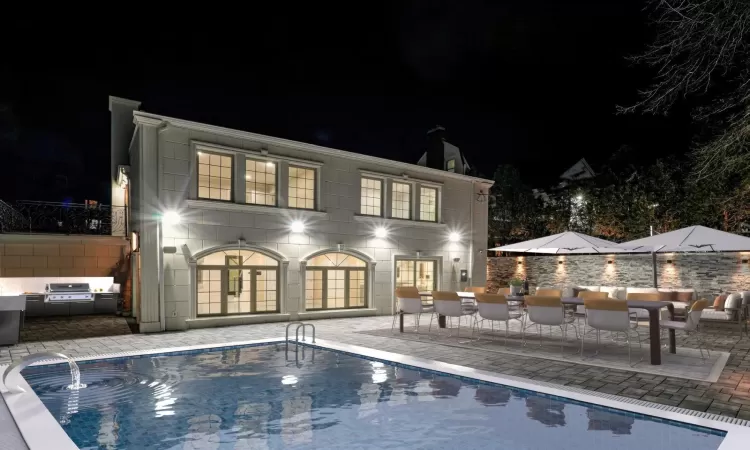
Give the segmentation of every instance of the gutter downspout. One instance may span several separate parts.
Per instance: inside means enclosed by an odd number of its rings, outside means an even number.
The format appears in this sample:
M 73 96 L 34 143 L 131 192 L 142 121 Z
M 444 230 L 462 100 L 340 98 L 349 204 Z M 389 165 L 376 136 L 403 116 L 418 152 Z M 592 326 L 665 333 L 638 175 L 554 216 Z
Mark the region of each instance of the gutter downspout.
M 467 286 L 472 286 L 473 284 L 474 241 L 474 198 L 475 192 L 474 192 L 476 183 L 472 182 L 471 186 L 470 209 L 470 233 L 468 271 L 468 282 Z M 460 287 L 460 281 L 459 284 Z

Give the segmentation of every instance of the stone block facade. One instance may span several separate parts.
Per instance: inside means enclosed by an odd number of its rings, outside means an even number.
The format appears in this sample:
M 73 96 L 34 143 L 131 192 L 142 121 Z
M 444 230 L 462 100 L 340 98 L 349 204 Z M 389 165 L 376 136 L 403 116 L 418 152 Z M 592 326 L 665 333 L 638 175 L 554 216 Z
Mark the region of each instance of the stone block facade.
M 0 234 L 0 277 L 95 277 L 112 276 L 114 270 L 129 250 L 129 242 L 120 237 L 78 236 L 49 236 Z
M 648 254 L 622 255 L 559 255 L 537 256 L 495 257 L 488 258 L 487 269 L 488 287 L 492 290 L 505 286 L 512 277 L 528 278 L 530 286 L 555 286 L 564 287 L 580 285 L 598 285 L 636 287 L 653 287 L 652 256 Z M 694 288 L 699 296 L 709 297 L 719 292 L 728 291 L 750 290 L 750 253 L 665 254 L 657 255 L 658 287 L 663 288 Z

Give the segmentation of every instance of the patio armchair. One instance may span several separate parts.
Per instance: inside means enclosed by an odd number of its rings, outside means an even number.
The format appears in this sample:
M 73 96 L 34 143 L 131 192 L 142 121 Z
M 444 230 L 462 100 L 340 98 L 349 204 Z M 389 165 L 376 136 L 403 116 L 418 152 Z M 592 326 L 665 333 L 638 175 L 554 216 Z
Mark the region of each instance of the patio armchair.
M 485 321 L 489 321 L 493 332 L 494 332 L 494 321 L 500 321 L 505 322 L 505 338 L 504 345 L 507 344 L 507 339 L 509 331 L 509 320 L 518 320 L 522 321 L 523 313 L 520 309 L 510 307 L 505 296 L 494 294 L 476 294 L 478 319 L 475 322 L 475 329 L 480 336 Z
M 506 296 L 506 297 L 511 295 L 511 290 L 509 287 L 505 287 L 503 288 L 499 288 L 496 294 L 498 295 L 502 295 Z
M 634 293 L 628 292 L 625 300 L 657 301 L 665 301 L 663 295 L 657 292 L 653 293 Z M 629 308 L 630 313 L 632 318 L 636 320 L 649 320 L 649 314 L 647 310 L 639 308 Z M 662 310 L 659 317 L 663 320 L 669 320 L 668 311 Z
M 539 345 L 542 346 L 542 337 L 541 326 L 544 325 L 551 327 L 555 326 L 560 328 L 561 332 L 561 337 L 560 346 L 562 355 L 564 348 L 564 343 L 567 331 L 567 325 L 574 323 L 575 318 L 565 314 L 561 298 L 556 296 L 525 296 L 525 302 L 527 307 L 527 311 L 522 328 L 522 337 L 524 345 L 526 344 L 525 336 L 525 332 L 527 328 L 536 324 L 538 329 L 539 339 Z M 531 325 L 526 325 L 527 320 L 533 323 Z
M 430 320 L 430 325 L 427 331 L 431 330 L 432 321 L 435 315 L 442 315 L 450 319 L 454 318 L 458 318 L 458 327 L 457 334 L 460 338 L 460 324 L 462 316 L 472 316 L 476 310 L 473 306 L 464 305 L 456 292 L 450 291 L 433 291 L 432 294 L 434 310 Z
M 397 301 L 397 312 L 394 316 L 392 326 L 392 333 L 396 323 L 396 318 L 401 314 L 411 314 L 415 315 L 415 329 L 418 334 L 421 314 L 426 313 L 432 313 L 434 309 L 432 306 L 424 306 L 418 290 L 416 287 L 400 287 L 395 289 L 395 294 Z
M 629 365 L 633 366 L 631 353 L 630 336 L 632 329 L 630 321 L 630 314 L 626 300 L 619 300 L 609 299 L 605 298 L 584 298 L 585 312 L 585 324 L 581 334 L 581 357 L 584 358 L 584 345 L 586 332 L 586 326 L 596 330 L 597 346 L 597 355 L 600 342 L 600 334 L 601 330 L 618 333 L 623 333 L 625 336 L 625 341 L 628 348 L 628 357 Z M 642 353 L 642 345 L 639 333 L 634 332 L 638 339 L 639 348 Z M 643 360 L 642 356 L 637 363 Z
M 663 330 L 681 330 L 688 334 L 694 333 L 698 338 L 699 348 L 702 360 L 705 362 L 705 358 L 703 354 L 704 344 L 699 326 L 700 321 L 703 314 L 708 305 L 708 300 L 702 299 L 693 303 L 686 316 L 686 322 L 680 322 L 669 320 L 662 321 L 659 327 Z M 710 358 L 710 352 L 706 349 L 707 354 Z
M 579 305 L 574 309 L 573 314 L 578 320 L 580 328 L 580 319 L 585 317 L 585 299 L 603 300 L 607 300 L 609 298 L 607 292 L 595 291 L 579 291 L 577 297 L 584 300 L 584 305 Z
M 739 293 L 735 293 L 728 295 L 723 305 L 715 308 L 714 305 L 705 307 L 701 316 L 701 320 L 705 322 L 716 322 L 736 324 L 741 338 L 743 330 L 747 334 L 747 316 L 748 302 L 750 302 L 750 291 L 744 291 Z

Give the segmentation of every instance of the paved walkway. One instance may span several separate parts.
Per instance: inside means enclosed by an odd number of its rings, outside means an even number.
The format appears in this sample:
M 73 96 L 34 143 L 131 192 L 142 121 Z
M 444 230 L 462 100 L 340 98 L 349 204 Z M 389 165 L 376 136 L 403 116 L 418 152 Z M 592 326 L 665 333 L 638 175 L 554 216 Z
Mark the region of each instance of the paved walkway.
M 713 328 L 706 331 L 709 348 L 731 352 L 731 356 L 717 383 L 701 382 L 622 370 L 607 369 L 569 362 L 555 361 L 537 358 L 485 352 L 481 350 L 452 347 L 431 341 L 417 342 L 363 333 L 372 330 L 390 328 L 392 318 L 377 317 L 315 321 L 318 336 L 325 339 L 447 362 L 499 373 L 562 384 L 696 410 L 750 420 L 750 339 L 746 336 L 741 340 L 738 332 L 728 328 Z M 30 342 L 0 349 L 0 364 L 7 363 L 30 353 L 42 351 L 57 351 L 73 356 L 86 356 L 106 353 L 279 337 L 283 337 L 286 323 L 276 323 L 151 334 L 139 334 Z M 678 346 L 695 347 L 695 341 L 678 334 Z

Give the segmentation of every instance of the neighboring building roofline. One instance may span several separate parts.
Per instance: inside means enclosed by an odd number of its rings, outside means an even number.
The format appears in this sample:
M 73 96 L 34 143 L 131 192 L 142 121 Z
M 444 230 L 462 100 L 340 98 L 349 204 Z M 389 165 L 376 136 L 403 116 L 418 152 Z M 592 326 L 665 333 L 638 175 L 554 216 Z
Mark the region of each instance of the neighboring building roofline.
M 112 111 L 113 104 L 119 104 L 137 109 L 140 107 L 141 103 L 140 101 L 131 100 L 114 96 L 109 96 L 109 111 Z
M 476 182 L 490 185 L 494 184 L 494 180 L 486 179 L 464 175 L 407 163 L 366 155 L 280 138 L 196 122 L 139 111 L 133 111 L 135 125 L 146 124 L 157 125 L 159 121 L 164 124 L 170 124 L 176 127 L 225 135 L 237 138 L 258 141 L 270 145 L 278 145 L 330 156 L 334 156 L 389 166 L 437 176 Z

